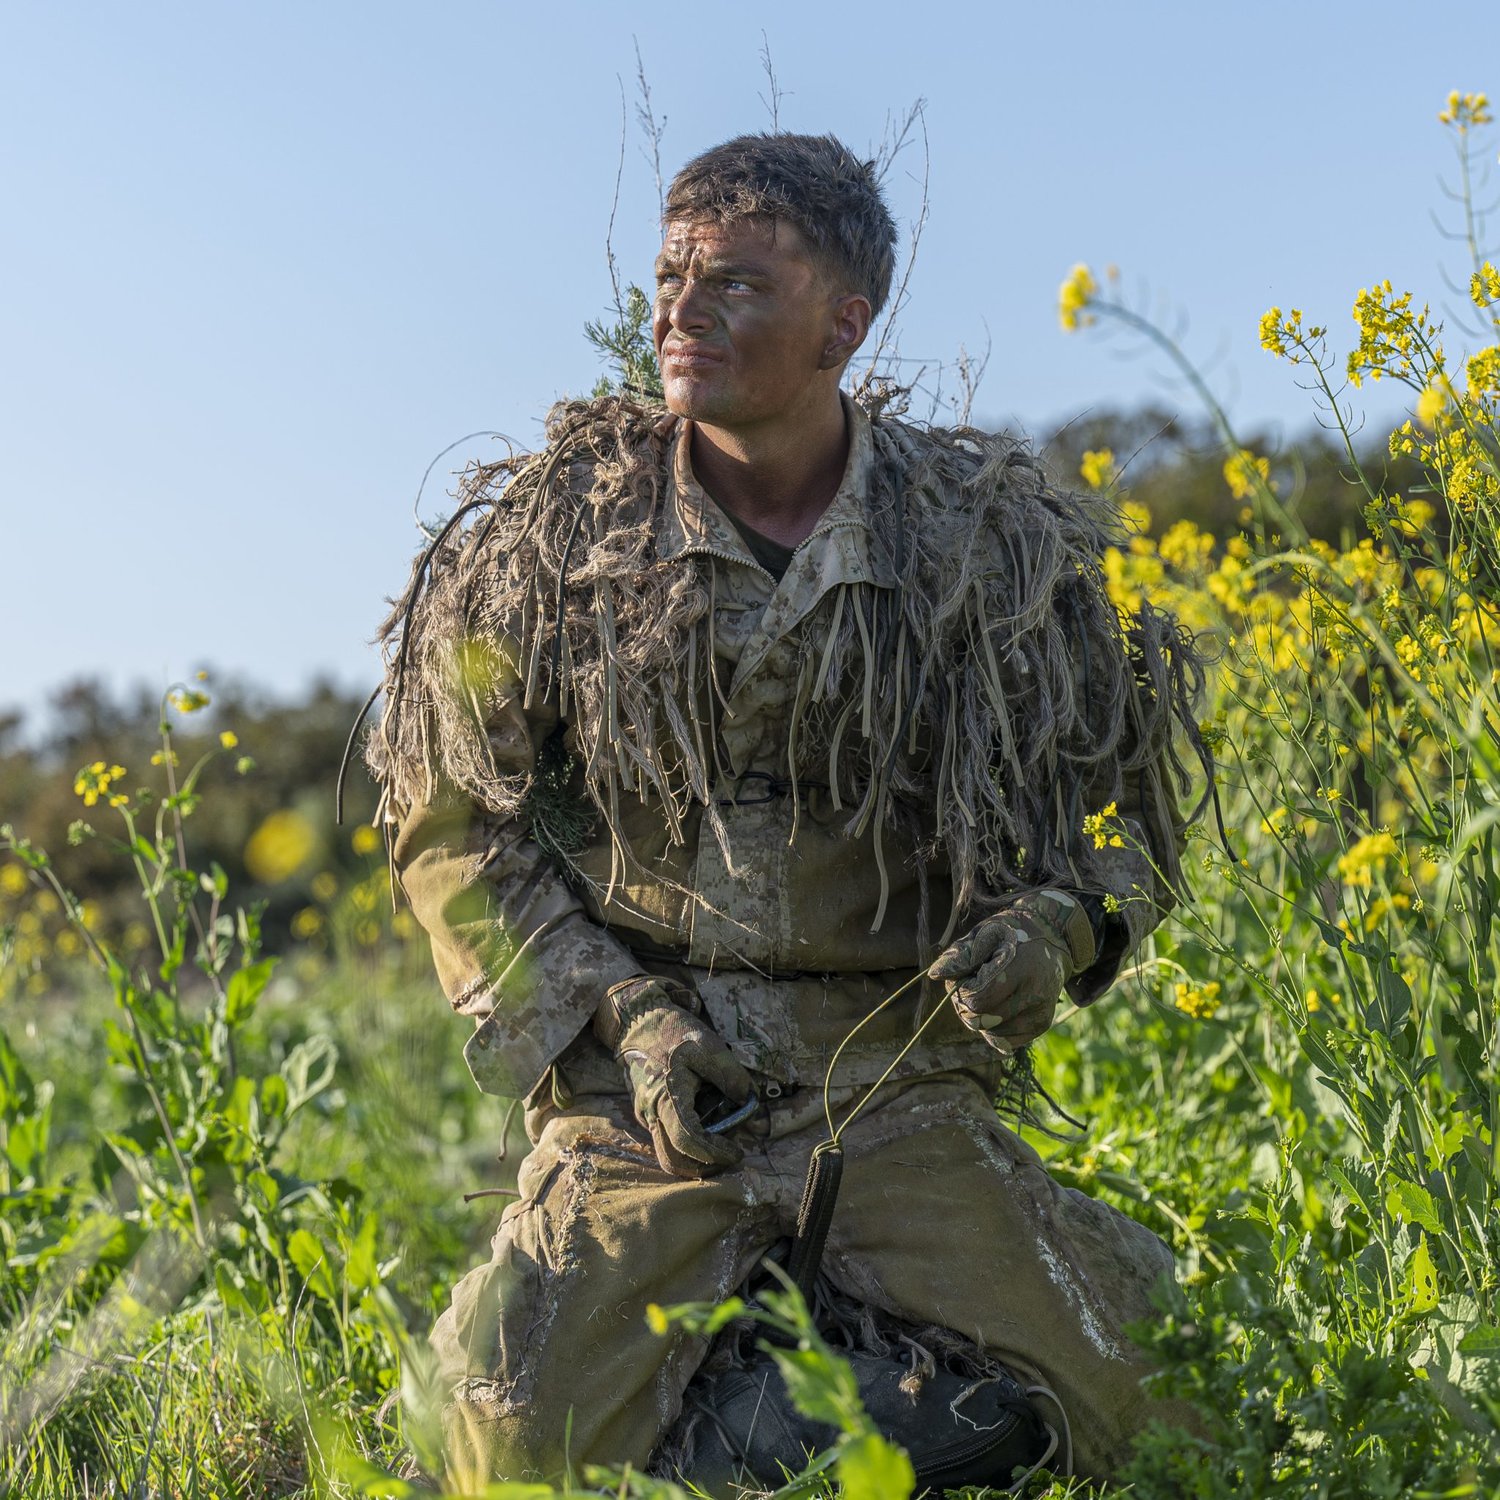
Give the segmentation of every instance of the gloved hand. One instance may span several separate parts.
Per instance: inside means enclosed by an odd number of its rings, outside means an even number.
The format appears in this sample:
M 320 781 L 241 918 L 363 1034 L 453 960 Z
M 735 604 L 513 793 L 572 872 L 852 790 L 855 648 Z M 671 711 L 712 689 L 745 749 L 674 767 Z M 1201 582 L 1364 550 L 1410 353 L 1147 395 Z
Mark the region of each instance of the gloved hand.
M 1024 894 L 1003 910 L 980 921 L 966 936 L 944 951 L 927 971 L 931 977 L 949 981 L 949 995 L 962 1022 L 1001 1052 L 1012 1053 L 1028 1045 L 1048 1029 L 1066 982 L 1094 962 L 1096 947 L 1092 924 L 1081 902 L 1064 891 L 1052 889 Z
M 631 1089 L 635 1116 L 650 1134 L 661 1169 L 676 1177 L 701 1178 L 736 1165 L 744 1154 L 734 1142 L 708 1133 L 699 1116 L 694 1099 L 703 1088 L 715 1089 L 737 1104 L 747 1101 L 754 1090 L 750 1076 L 717 1034 L 695 1014 L 698 998 L 685 988 L 651 976 L 641 976 L 613 986 L 601 1004 L 594 1018 L 595 1035 L 622 1063 Z

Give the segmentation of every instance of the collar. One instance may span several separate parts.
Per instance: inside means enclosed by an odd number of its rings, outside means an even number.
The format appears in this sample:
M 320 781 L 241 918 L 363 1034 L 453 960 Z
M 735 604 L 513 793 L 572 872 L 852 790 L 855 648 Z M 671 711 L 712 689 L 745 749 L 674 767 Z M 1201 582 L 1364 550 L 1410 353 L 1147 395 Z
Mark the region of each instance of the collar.
M 883 547 L 875 538 L 869 514 L 871 479 L 874 466 L 874 447 L 869 418 L 855 402 L 840 392 L 849 438 L 849 453 L 838 489 L 807 539 L 797 548 L 833 531 L 847 529 L 852 572 L 882 587 L 895 587 L 895 570 Z M 690 458 L 693 421 L 680 418 L 674 438 L 665 508 L 658 538 L 658 556 L 665 561 L 686 553 L 708 553 L 756 565 L 740 534 L 718 503 L 703 489 L 693 472 Z

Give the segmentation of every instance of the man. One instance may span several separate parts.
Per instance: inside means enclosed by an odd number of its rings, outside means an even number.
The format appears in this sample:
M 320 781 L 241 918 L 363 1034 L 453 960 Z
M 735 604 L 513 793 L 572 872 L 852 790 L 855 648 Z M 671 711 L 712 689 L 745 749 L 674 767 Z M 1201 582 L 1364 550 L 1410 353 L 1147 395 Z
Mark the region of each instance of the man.
M 829 1285 L 884 1316 L 951 1331 L 1042 1387 L 1066 1412 L 1079 1474 L 1108 1475 L 1149 1413 L 1125 1323 L 1150 1314 L 1149 1292 L 1172 1262 L 1155 1235 L 1052 1180 L 992 1107 L 1017 1052 L 1046 1030 L 1062 993 L 1089 1004 L 1171 903 L 1182 830 L 1171 780 L 1189 781 L 1171 746 L 1174 720 L 1191 737 L 1198 662 L 1174 623 L 1147 609 L 1122 625 L 1101 583 L 1102 522 L 1079 499 L 1050 490 L 1021 444 L 973 432 L 927 430 L 860 407 L 839 386 L 890 289 L 895 231 L 872 171 L 833 139 L 780 134 L 737 138 L 687 164 L 668 195 L 652 325 L 665 402 L 576 402 L 553 414 L 546 453 L 470 472 L 461 509 L 420 562 L 391 622 L 386 712 L 369 754 L 386 791 L 395 865 L 454 1007 L 477 1023 L 466 1053 L 481 1088 L 527 1099 L 528 1156 L 486 1265 L 463 1279 L 432 1337 L 454 1391 L 449 1431 L 462 1461 L 510 1478 L 555 1477 L 569 1460 L 645 1464 L 675 1421 L 704 1342 L 648 1331 L 647 1305 L 725 1299 L 794 1228 L 808 1156 L 825 1135 L 823 1089 L 845 1114 L 913 1043 L 843 1137 L 847 1164 L 822 1263 Z M 715 1124 L 754 1098 L 748 1119 L 724 1131 Z

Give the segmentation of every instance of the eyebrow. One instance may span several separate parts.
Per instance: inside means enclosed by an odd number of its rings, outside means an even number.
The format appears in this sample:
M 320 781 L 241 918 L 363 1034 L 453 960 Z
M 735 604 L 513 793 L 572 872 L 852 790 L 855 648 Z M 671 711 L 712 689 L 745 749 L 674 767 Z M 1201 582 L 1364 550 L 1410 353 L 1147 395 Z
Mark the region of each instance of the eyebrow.
M 748 277 L 762 277 L 766 274 L 765 267 L 758 262 L 723 259 L 708 256 L 699 256 L 696 266 L 700 274 L 710 274 L 737 278 Z M 674 255 L 664 251 L 656 257 L 655 268 L 659 272 L 664 269 L 680 267 L 681 261 Z

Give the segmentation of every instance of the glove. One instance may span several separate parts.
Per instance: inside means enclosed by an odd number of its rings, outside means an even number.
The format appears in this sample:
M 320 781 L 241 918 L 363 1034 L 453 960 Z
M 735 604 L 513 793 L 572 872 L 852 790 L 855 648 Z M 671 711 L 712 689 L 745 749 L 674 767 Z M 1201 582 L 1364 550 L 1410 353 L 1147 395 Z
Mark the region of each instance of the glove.
M 1002 1053 L 1014 1053 L 1047 1031 L 1066 983 L 1093 963 L 1097 947 L 1092 924 L 1083 904 L 1065 891 L 1050 889 L 1024 894 L 1005 909 L 980 921 L 966 936 L 942 953 L 929 969 L 929 976 L 949 982 L 949 995 L 962 1023 Z
M 610 988 L 594 1017 L 594 1033 L 624 1067 L 638 1121 L 649 1132 L 661 1170 L 676 1177 L 702 1178 L 738 1164 L 744 1153 L 733 1141 L 709 1133 L 701 1121 L 695 1101 L 700 1090 L 711 1089 L 739 1104 L 748 1100 L 753 1092 L 752 1079 L 718 1035 L 696 1015 L 698 998 L 683 986 L 643 975 Z

